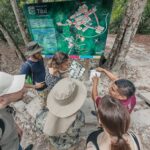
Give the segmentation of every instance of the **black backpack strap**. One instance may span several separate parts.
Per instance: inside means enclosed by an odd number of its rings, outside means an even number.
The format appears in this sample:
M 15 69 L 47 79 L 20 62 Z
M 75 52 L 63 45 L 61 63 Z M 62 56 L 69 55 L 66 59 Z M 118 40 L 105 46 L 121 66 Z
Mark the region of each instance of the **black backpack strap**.
M 132 132 L 129 133 L 132 135 L 132 136 L 137 146 L 138 150 L 140 150 L 140 145 L 138 139 L 134 133 Z
M 5 130 L 5 126 L 3 121 L 4 120 L 0 119 L 0 127 L 2 131 L 2 135 L 3 135 Z
M 5 129 L 5 125 L 2 119 L 0 119 L 0 127 L 2 131 L 2 136 L 3 136 Z M 0 150 L 2 150 L 1 146 L 0 145 Z M 0 138 L 0 140 L 1 140 L 1 139 Z
M 93 132 L 89 135 L 87 139 L 86 144 L 89 142 L 92 142 L 96 148 L 98 150 L 99 150 L 99 147 L 97 142 L 97 138 L 99 134 L 103 132 L 103 129 L 101 128 L 99 129 L 98 130 Z

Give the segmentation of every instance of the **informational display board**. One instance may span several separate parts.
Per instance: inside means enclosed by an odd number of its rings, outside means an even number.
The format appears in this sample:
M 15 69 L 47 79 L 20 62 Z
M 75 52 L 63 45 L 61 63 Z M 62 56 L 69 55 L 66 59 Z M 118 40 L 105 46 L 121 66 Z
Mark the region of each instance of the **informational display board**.
M 53 2 L 49 3 L 33 4 L 26 4 L 24 8 L 28 26 L 32 39 L 38 42 L 44 49 L 42 53 L 45 55 L 52 55 L 58 51 L 62 51 L 70 55 L 77 56 L 81 56 L 86 58 L 90 58 L 94 56 L 100 56 L 104 52 L 108 30 L 108 27 L 110 19 L 113 1 L 114 0 L 72 0 L 74 1 Z

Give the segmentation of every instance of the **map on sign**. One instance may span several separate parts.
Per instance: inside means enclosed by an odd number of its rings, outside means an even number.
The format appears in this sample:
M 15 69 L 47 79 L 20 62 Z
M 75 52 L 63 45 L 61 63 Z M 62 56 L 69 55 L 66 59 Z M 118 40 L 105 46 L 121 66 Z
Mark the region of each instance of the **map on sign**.
M 48 55 L 53 55 L 57 51 L 62 51 L 70 55 L 85 56 L 98 56 L 102 54 L 105 48 L 106 41 L 109 23 L 111 14 L 112 6 L 112 0 L 91 0 L 93 1 L 85 0 L 77 0 L 75 1 L 53 2 L 49 3 L 35 4 L 31 4 L 25 5 L 25 13 L 29 29 L 31 35 L 33 40 L 37 41 L 40 45 L 44 47 L 43 54 Z

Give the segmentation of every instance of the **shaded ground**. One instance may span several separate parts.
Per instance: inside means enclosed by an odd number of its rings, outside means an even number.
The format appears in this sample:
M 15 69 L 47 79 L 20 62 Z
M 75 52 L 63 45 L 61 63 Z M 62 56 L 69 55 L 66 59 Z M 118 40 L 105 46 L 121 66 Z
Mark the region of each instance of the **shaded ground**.
M 126 58 L 127 65 L 125 69 L 120 71 L 118 75 L 122 77 L 128 78 L 134 82 L 137 88 L 137 94 L 144 90 L 150 91 L 150 71 L 149 67 L 150 61 L 150 36 L 143 36 L 136 35 L 135 39 L 130 48 L 130 51 Z M 19 103 L 15 106 L 18 112 L 16 118 L 17 122 L 21 125 L 24 130 L 23 140 L 22 141 L 22 145 L 25 147 L 27 144 L 32 143 L 34 144 L 34 150 L 54 150 L 51 147 L 47 137 L 44 136 L 40 131 L 36 129 L 35 124 L 35 120 L 28 113 L 28 109 L 27 111 L 26 107 L 31 100 L 35 99 L 35 95 L 30 92 L 28 96 L 24 101 L 24 103 Z M 148 125 L 141 121 L 142 126 L 136 123 L 137 114 L 141 113 L 145 114 L 141 111 L 145 111 L 149 112 L 150 108 L 142 99 L 138 98 L 138 102 L 135 109 L 135 113 L 133 113 L 133 122 L 132 127 L 135 132 L 139 134 L 141 139 L 144 146 L 144 150 L 149 150 L 149 146 L 150 124 Z M 8 72 L 14 74 L 18 72 L 18 69 L 21 63 L 18 59 L 14 52 L 10 50 L 6 43 L 0 41 L 0 70 Z M 86 115 L 86 121 L 88 124 L 82 130 L 82 140 L 79 144 L 76 150 L 83 150 L 84 148 L 86 136 L 93 130 L 95 130 L 97 126 L 95 117 L 91 116 L 90 112 L 93 108 L 93 104 L 90 101 L 90 89 L 91 85 L 88 81 L 84 81 L 88 89 L 88 95 L 86 103 L 82 109 Z M 108 85 L 108 79 L 102 76 L 101 85 L 99 90 L 101 94 L 107 93 Z M 107 41 L 107 44 L 106 48 L 109 52 L 111 48 L 115 39 L 115 35 L 110 35 Z M 91 63 L 90 66 L 94 65 L 96 64 Z

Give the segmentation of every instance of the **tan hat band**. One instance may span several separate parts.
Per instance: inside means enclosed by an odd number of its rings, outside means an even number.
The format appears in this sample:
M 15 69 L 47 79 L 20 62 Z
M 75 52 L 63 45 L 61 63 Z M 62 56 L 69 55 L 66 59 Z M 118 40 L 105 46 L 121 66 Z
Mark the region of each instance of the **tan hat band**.
M 77 86 L 76 86 L 73 93 L 68 97 L 60 100 L 55 98 L 55 100 L 58 104 L 63 106 L 66 105 L 70 104 L 75 98 L 77 94 L 78 88 Z

